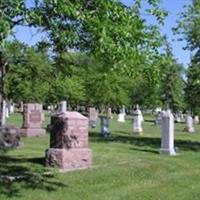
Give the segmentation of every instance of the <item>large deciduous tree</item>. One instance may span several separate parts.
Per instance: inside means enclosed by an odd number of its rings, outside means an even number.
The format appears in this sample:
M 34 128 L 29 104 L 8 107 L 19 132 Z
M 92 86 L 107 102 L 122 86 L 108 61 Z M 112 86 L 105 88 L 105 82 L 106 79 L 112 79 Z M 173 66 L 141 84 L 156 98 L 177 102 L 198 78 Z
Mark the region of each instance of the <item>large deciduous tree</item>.
M 200 0 L 193 0 L 190 5 L 185 6 L 185 10 L 181 13 L 179 23 L 178 21 L 178 26 L 174 29 L 176 33 L 180 34 L 181 41 L 182 39 L 186 40 L 187 44 L 185 48 L 191 51 L 191 62 L 188 68 L 187 73 L 187 79 L 185 93 L 186 100 L 188 107 L 188 109 L 192 110 L 195 114 L 200 111 L 200 100 L 199 102 L 200 96 L 200 62 L 199 64 L 200 58 L 200 5 Z
M 25 4 L 24 0 L 9 0 L 3 1 L 5 0 L 0 0 L 0 125 L 3 125 L 5 122 L 5 118 L 4 114 L 5 112 L 3 108 L 5 108 L 5 97 L 3 80 L 6 73 L 8 69 L 9 65 L 6 58 L 4 53 L 5 49 L 5 42 L 9 35 L 11 34 L 14 27 L 22 24 L 25 22 L 26 10 Z
M 142 79 L 141 77 L 145 78 L 145 82 L 147 89 L 151 88 L 152 91 L 156 84 L 159 74 L 155 61 L 159 56 L 158 48 L 162 45 L 162 38 L 159 32 L 158 26 L 152 25 L 148 25 L 146 21 L 141 17 L 141 9 L 142 5 L 141 0 L 135 1 L 131 7 L 127 7 L 119 1 L 113 0 L 106 1 L 98 0 L 80 0 L 76 1 L 68 0 L 45 0 L 41 1 L 36 1 L 35 7 L 32 8 L 35 14 L 32 18 L 49 36 L 49 42 L 52 46 L 53 51 L 55 55 L 55 63 L 57 72 L 65 73 L 64 78 L 70 79 L 71 67 L 64 60 L 62 55 L 72 51 L 77 52 L 81 52 L 95 59 L 97 63 L 101 63 L 101 67 L 95 71 L 91 77 L 97 81 L 101 80 L 102 84 L 96 90 L 107 88 L 111 97 L 105 92 L 99 92 L 103 102 L 109 103 L 114 102 L 126 104 L 128 101 L 127 96 L 131 97 L 121 81 L 122 77 L 126 80 L 133 79 L 129 82 L 134 83 L 134 87 Z M 155 16 L 159 23 L 162 23 L 166 13 L 159 8 L 157 0 L 149 0 L 148 2 L 151 7 L 147 12 Z M 147 97 L 153 92 L 149 92 L 145 97 Z M 120 83 L 115 87 L 113 83 Z M 122 98 L 117 98 L 118 93 Z M 95 91 L 95 87 L 92 87 L 93 91 Z M 113 96 L 115 92 L 116 97 Z

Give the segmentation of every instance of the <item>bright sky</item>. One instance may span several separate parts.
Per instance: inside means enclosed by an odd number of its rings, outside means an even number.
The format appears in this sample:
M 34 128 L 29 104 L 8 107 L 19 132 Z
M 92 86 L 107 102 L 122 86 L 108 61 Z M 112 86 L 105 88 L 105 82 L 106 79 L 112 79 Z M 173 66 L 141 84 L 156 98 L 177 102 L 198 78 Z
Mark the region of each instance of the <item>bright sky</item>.
M 171 44 L 173 49 L 173 52 L 179 63 L 183 63 L 186 67 L 189 62 L 190 57 L 190 53 L 189 52 L 182 49 L 185 45 L 185 43 L 183 42 L 176 41 L 177 37 L 173 35 L 171 28 L 175 26 L 176 26 L 176 22 L 178 19 L 178 13 L 182 11 L 183 9 L 183 5 L 188 4 L 192 1 L 190 0 L 162 0 L 162 2 L 161 6 L 169 12 L 169 14 L 165 21 L 165 25 L 163 26 L 161 30 L 162 34 L 166 34 L 168 38 L 168 40 Z M 45 35 L 37 34 L 35 29 L 29 29 L 21 27 L 18 27 L 16 30 L 17 34 L 17 38 L 22 41 L 31 45 L 35 44 L 41 37 L 45 37 Z M 133 0 L 121 0 L 123 3 L 130 6 L 135 1 Z M 150 23 L 154 23 L 154 22 L 151 17 L 145 16 L 144 16 Z M 142 0 L 144 4 L 148 0 Z
M 185 67 L 189 63 L 190 57 L 190 52 L 182 49 L 186 44 L 187 43 L 183 42 L 177 41 L 177 36 L 174 36 L 172 32 L 171 28 L 176 26 L 176 22 L 179 18 L 178 13 L 181 13 L 179 12 L 183 11 L 183 6 L 188 4 L 191 3 L 191 0 L 161 0 L 161 7 L 168 11 L 169 13 L 167 19 L 166 17 L 165 23 L 161 30 L 162 34 L 166 34 L 169 41 L 173 49 L 173 52 L 179 63 L 183 63 Z M 130 6 L 134 0 L 121 0 L 123 3 Z M 145 16 L 146 19 L 151 23 L 152 23 L 152 18 Z M 146 0 L 142 0 L 144 4 Z

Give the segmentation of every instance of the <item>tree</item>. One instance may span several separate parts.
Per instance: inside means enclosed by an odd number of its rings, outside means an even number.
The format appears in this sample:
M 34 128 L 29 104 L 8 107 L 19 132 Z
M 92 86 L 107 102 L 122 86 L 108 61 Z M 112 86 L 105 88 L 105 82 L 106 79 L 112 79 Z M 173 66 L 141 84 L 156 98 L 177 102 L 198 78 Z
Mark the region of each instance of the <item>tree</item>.
M 200 56 L 200 0 L 193 0 L 192 3 L 185 7 L 184 11 L 180 14 L 180 19 L 176 28 L 174 28 L 175 33 L 179 34 L 181 38 L 182 37 L 186 40 L 187 44 L 185 48 L 191 51 L 191 63 L 187 71 L 187 77 L 185 93 L 186 100 L 188 109 L 192 110 L 195 115 L 198 111 L 199 113 L 200 104 L 199 100 L 200 96 L 200 89 L 199 85 L 200 79 L 200 67 L 199 62 Z
M 199 52 L 197 52 L 192 59 L 191 64 L 189 67 L 187 71 L 187 79 L 185 91 L 185 97 L 187 105 L 187 108 L 192 111 L 194 115 L 200 114 L 200 61 Z
M 172 50 L 168 43 L 166 46 L 165 54 L 163 55 L 163 59 L 160 64 L 160 99 L 162 103 L 162 106 L 171 108 L 174 112 L 184 108 L 184 89 L 183 74 L 184 70 L 182 65 L 178 64 L 176 60 L 173 57 Z
M 66 63 L 65 55 L 73 51 L 82 53 L 94 59 L 98 63 L 100 63 L 100 69 L 95 68 L 96 71 L 91 70 L 96 76 L 90 74 L 93 80 L 101 80 L 103 84 L 99 85 L 97 89 L 109 87 L 109 93 L 112 94 L 112 98 L 108 96 L 106 92 L 99 92 L 101 94 L 102 102 L 108 102 L 110 98 L 110 104 L 117 101 L 117 94 L 115 98 L 113 95 L 116 91 L 120 91 L 118 96 L 122 96 L 122 102 L 130 102 L 129 96 L 125 87 L 121 80 L 122 76 L 126 80 L 134 80 L 129 82 L 134 84 L 135 87 L 142 76 L 146 78 L 146 86 L 150 85 L 152 89 L 158 78 L 158 73 L 157 66 L 153 65 L 159 54 L 157 49 L 162 45 L 162 38 L 159 32 L 158 26 L 148 25 L 141 16 L 140 12 L 141 4 L 140 0 L 135 1 L 132 7 L 127 7 L 118 1 L 113 0 L 105 1 L 98 0 L 84 1 L 58 0 L 60 1 L 50 0 L 36 1 L 36 6 L 32 8 L 37 16 L 37 18 L 33 18 L 42 29 L 48 33 L 49 38 L 49 42 L 52 46 L 53 51 L 55 55 L 55 63 L 57 71 L 65 74 L 66 78 L 71 78 L 70 74 L 73 67 Z M 156 16 L 159 23 L 162 23 L 166 13 L 159 8 L 157 0 L 147 2 L 153 7 L 147 11 L 150 14 Z M 117 84 L 116 88 L 111 84 L 113 80 Z M 90 89 L 95 90 L 94 85 L 90 84 Z M 101 98 L 94 98 L 98 101 Z
M 25 102 L 44 102 L 47 94 L 49 90 L 49 86 L 51 81 L 52 72 L 51 74 L 52 69 L 51 64 L 46 53 L 38 51 L 38 49 L 32 47 L 28 47 L 28 46 L 18 41 L 14 41 L 10 42 L 6 42 L 5 47 L 5 52 L 6 58 L 9 63 L 9 70 L 4 80 L 5 95 L 8 99 L 12 99 L 16 102 L 24 101 Z

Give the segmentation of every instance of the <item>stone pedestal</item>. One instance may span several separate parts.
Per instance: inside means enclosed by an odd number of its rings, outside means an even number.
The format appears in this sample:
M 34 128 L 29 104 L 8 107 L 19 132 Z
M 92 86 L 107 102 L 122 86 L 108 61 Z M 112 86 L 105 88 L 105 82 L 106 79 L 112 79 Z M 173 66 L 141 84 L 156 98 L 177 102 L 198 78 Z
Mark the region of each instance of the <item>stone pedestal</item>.
M 186 126 L 184 130 L 190 133 L 193 133 L 195 131 L 193 125 L 193 120 L 191 116 L 191 115 L 188 114 L 186 117 Z
M 22 137 L 23 136 L 31 137 L 34 136 L 42 136 L 45 134 L 45 130 L 43 128 L 42 130 L 42 125 L 44 116 L 42 110 L 43 112 L 42 105 L 43 104 L 36 104 L 38 103 L 32 104 L 34 103 L 27 103 L 29 104 L 24 104 L 24 106 L 23 111 L 24 109 L 23 116 L 23 124 L 21 130 Z
M 169 110 L 162 112 L 162 130 L 161 147 L 160 152 L 161 154 L 172 155 L 176 155 L 176 153 L 174 147 L 174 118 L 172 114 Z
M 89 125 L 91 128 L 95 128 L 96 127 L 96 123 L 98 116 L 96 109 L 94 107 L 90 107 L 89 110 Z
M 84 117 L 84 116 L 77 112 L 66 112 L 64 113 L 56 114 L 52 116 L 51 121 L 50 145 L 50 149 L 46 150 L 46 165 L 49 166 L 56 167 L 60 169 L 68 170 L 72 170 L 86 168 L 90 167 L 92 163 L 92 153 L 88 146 L 88 118 Z

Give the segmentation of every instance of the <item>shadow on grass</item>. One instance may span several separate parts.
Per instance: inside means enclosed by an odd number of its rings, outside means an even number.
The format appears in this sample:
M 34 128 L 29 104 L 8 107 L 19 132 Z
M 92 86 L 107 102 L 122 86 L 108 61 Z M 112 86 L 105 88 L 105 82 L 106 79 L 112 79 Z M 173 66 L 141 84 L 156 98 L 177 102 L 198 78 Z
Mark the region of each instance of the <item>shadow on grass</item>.
M 44 190 L 50 192 L 55 191 L 57 188 L 62 187 L 66 187 L 68 186 L 56 180 L 56 174 L 54 173 L 50 173 L 47 168 L 43 168 L 44 162 L 44 158 L 32 158 L 12 157 L 5 154 L 1 154 L 3 155 L 0 155 L 0 194 L 5 196 L 9 198 L 14 197 L 18 197 L 23 196 L 21 189 L 22 190 L 27 189 L 31 190 L 35 189 Z
M 132 144 L 139 147 L 149 147 L 153 149 L 160 149 L 161 145 L 161 139 L 159 138 L 153 137 L 135 136 L 127 135 L 127 133 L 123 132 L 118 132 L 118 134 L 114 135 L 112 135 L 109 137 L 104 138 L 99 135 L 99 133 L 95 132 L 90 132 L 89 134 L 91 142 L 105 142 L 103 143 L 116 142 L 127 143 Z M 179 140 L 175 140 L 175 147 L 178 147 L 179 150 L 186 151 L 193 151 L 197 152 L 200 151 L 200 142 L 196 141 L 187 140 L 183 140 L 177 139 Z

